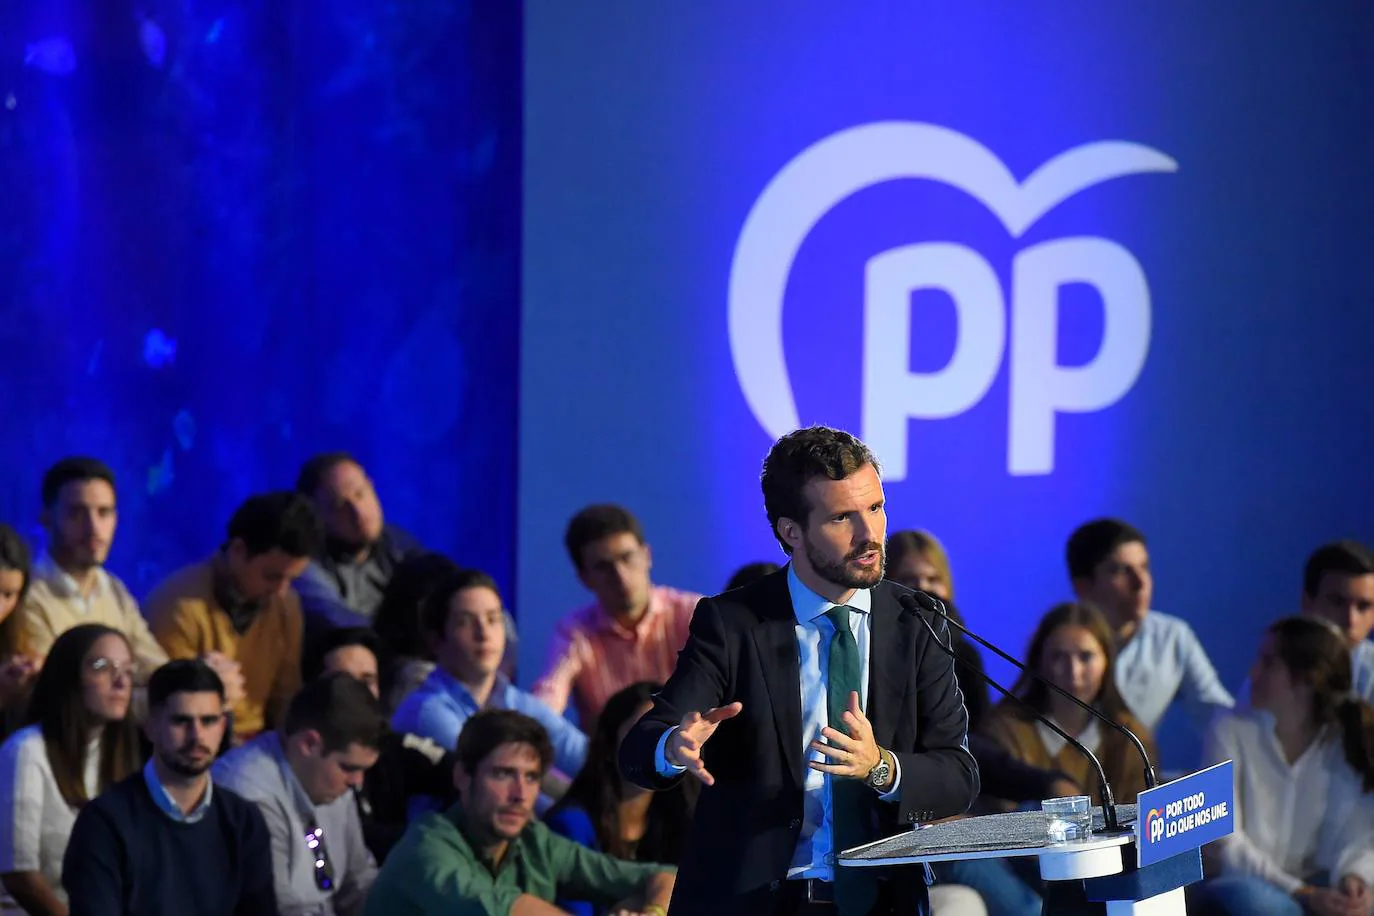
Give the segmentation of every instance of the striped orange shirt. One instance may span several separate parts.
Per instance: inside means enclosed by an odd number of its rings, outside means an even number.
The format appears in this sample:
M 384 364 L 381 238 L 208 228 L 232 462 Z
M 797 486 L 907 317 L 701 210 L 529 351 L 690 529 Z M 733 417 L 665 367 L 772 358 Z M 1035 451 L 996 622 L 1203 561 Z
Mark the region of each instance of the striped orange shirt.
M 531 692 L 558 713 L 563 713 L 571 700 L 583 730 L 588 730 L 610 697 L 627 686 L 642 681 L 665 682 L 671 674 L 687 638 L 691 617 L 700 595 L 655 585 L 652 589 L 648 609 L 632 630 L 619 625 L 596 603 L 573 612 L 558 623 L 546 672 L 534 685 Z

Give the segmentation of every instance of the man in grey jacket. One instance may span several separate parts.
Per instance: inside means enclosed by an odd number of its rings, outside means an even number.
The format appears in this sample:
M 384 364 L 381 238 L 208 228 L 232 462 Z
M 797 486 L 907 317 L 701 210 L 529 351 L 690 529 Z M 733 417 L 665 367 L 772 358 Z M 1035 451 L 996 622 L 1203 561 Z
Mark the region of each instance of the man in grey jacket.
M 378 868 L 366 846 L 361 822 L 351 791 L 359 787 L 367 770 L 376 762 L 387 722 L 379 704 L 365 685 L 344 673 L 325 676 L 306 685 L 290 704 L 282 729 L 262 735 L 216 762 L 213 780 L 260 807 L 271 839 L 274 881 L 279 913 L 285 916 L 343 916 L 360 913 Z

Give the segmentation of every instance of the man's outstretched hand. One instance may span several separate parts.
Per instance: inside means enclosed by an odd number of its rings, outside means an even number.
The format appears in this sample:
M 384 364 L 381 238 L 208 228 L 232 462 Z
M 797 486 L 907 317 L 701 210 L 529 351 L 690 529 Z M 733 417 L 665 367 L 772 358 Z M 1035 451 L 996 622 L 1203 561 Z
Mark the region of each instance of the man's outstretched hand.
M 691 712 L 684 716 L 679 726 L 667 742 L 665 755 L 669 763 L 683 767 L 705 785 L 713 785 L 715 779 L 706 769 L 701 757 L 702 748 L 714 733 L 720 723 L 736 716 L 742 711 L 742 703 L 737 701 L 727 705 L 714 708 L 705 713 Z

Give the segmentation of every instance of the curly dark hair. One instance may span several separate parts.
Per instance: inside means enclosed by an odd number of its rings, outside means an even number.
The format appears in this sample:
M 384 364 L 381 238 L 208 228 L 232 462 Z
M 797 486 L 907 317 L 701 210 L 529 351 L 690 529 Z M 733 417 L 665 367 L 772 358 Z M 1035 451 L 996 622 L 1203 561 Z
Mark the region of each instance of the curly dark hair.
M 761 483 L 767 517 L 773 533 L 787 554 L 791 555 L 791 549 L 778 532 L 779 519 L 789 518 L 806 525 L 811 509 L 803 490 L 811 480 L 822 477 L 832 480 L 844 480 L 868 464 L 880 472 L 881 468 L 873 454 L 863 442 L 845 431 L 818 425 L 796 430 L 781 437 L 770 450 L 763 464 Z

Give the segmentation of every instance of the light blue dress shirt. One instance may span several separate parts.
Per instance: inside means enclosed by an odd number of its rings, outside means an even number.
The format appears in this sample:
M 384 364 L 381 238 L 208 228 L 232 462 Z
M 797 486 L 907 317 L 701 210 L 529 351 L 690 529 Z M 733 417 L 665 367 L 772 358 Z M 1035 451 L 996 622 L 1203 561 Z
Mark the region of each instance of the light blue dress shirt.
M 822 740 L 821 730 L 828 725 L 828 684 L 829 654 L 835 630 L 826 613 L 837 605 L 817 594 L 801 582 L 792 565 L 788 566 L 789 592 L 796 618 L 795 630 L 798 641 L 802 708 L 802 742 L 804 762 L 826 762 L 824 755 L 810 748 L 811 742 Z M 833 845 L 830 775 L 805 766 L 803 825 L 787 878 L 833 880 L 835 857 Z M 869 589 L 856 590 L 844 606 L 850 608 L 849 625 L 858 647 L 861 665 L 861 706 L 867 711 L 870 662 L 871 607 L 872 597 Z M 675 766 L 666 760 L 666 745 L 675 728 L 667 731 L 658 743 L 656 762 L 659 775 L 670 777 L 682 773 L 685 768 Z M 888 801 L 898 798 L 901 778 L 900 765 L 894 756 L 894 782 L 879 798 Z M 844 731 L 843 722 L 834 727 Z
M 172 820 L 179 823 L 194 824 L 201 820 L 210 807 L 213 795 L 213 780 L 207 777 L 206 790 L 202 799 L 190 813 L 184 812 L 172 798 L 158 777 L 151 757 L 143 769 L 143 775 L 150 794 L 157 807 Z
M 1234 707 L 1234 700 L 1221 682 L 1206 652 L 1190 626 L 1179 618 L 1151 610 L 1147 614 L 1134 635 L 1119 651 L 1115 666 L 1115 681 L 1128 709 L 1153 733 L 1169 706 L 1178 698 L 1182 700 L 1198 733 L 1205 732 L 1216 713 Z
M 446 750 L 455 750 L 458 736 L 467 720 L 482 708 L 466 687 L 441 667 L 436 667 L 424 681 L 402 701 L 393 716 L 391 729 L 402 734 L 411 733 L 432 739 Z M 576 776 L 586 761 L 588 740 L 582 732 L 535 697 L 513 686 L 499 674 L 487 703 L 487 707 L 513 710 L 537 720 L 548 731 L 555 753 L 554 765 L 567 776 Z

